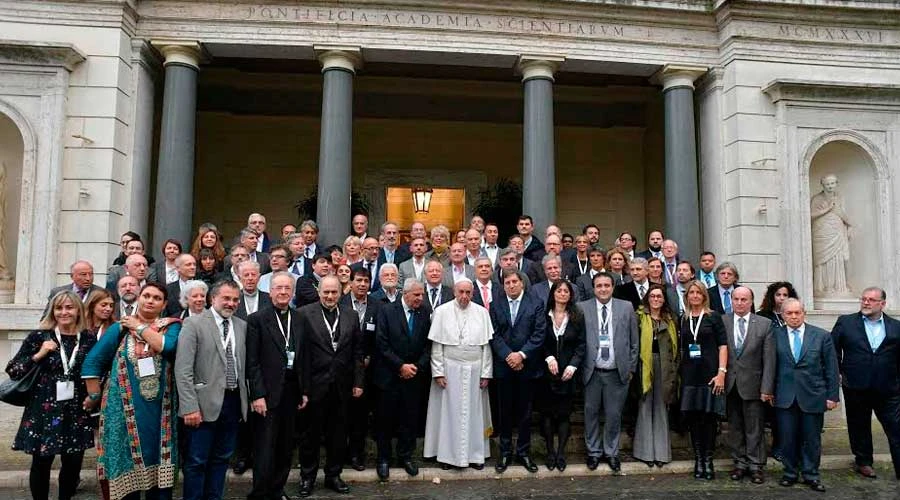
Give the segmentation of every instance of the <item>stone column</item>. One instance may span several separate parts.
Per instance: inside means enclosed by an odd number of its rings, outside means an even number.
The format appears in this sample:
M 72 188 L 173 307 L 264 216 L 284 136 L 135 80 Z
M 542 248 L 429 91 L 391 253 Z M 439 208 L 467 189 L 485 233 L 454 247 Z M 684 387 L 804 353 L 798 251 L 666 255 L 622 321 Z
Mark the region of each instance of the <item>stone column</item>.
M 519 69 L 522 75 L 524 92 L 523 141 L 523 213 L 532 216 L 535 226 L 534 233 L 543 236 L 546 227 L 556 222 L 555 148 L 554 141 L 553 92 L 554 73 L 564 58 L 560 57 L 534 56 L 522 55 L 519 60 Z
M 155 83 L 160 73 L 158 56 L 151 48 L 147 40 L 133 39 L 132 45 L 133 91 L 134 98 L 133 117 L 133 140 L 130 185 L 130 200 L 126 207 L 129 214 L 129 230 L 136 232 L 144 237 L 149 237 L 148 228 L 149 216 L 153 137 L 155 106 Z M 187 246 L 190 242 L 184 242 Z
M 705 67 L 669 66 L 663 68 L 655 77 L 656 81 L 662 84 L 664 97 L 665 159 L 665 178 L 666 236 L 678 242 L 680 258 L 696 262 L 699 257 L 701 230 L 699 203 L 700 198 L 699 191 L 694 110 L 694 80 L 707 71 Z
M 193 41 L 155 40 L 151 42 L 164 56 L 165 80 L 163 100 L 155 205 L 153 237 L 155 253 L 159 252 L 156 243 L 169 238 L 179 239 L 185 246 L 191 243 L 192 230 L 193 188 L 195 152 L 195 134 L 197 83 L 201 53 L 200 43 Z
M 323 73 L 323 89 L 317 199 L 317 220 L 320 230 L 319 241 L 325 245 L 341 244 L 349 232 L 351 216 L 352 154 L 353 79 L 355 70 L 361 61 L 359 48 L 316 47 Z

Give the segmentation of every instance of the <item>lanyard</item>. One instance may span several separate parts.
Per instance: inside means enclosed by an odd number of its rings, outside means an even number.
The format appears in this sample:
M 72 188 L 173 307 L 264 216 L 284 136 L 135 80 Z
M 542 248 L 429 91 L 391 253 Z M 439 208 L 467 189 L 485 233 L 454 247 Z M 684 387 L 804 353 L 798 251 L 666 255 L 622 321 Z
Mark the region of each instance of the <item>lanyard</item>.
M 669 264 L 664 261 L 663 262 L 663 267 L 665 271 L 667 278 L 667 282 L 674 285 L 676 283 L 675 276 L 675 272 L 674 270 L 670 272 L 669 268 Z
M 275 313 L 276 317 L 276 323 L 284 338 L 286 351 L 290 351 L 289 346 L 289 341 L 291 334 L 291 313 L 288 309 L 287 320 L 287 331 L 283 328 L 277 309 Z
M 335 341 L 335 334 L 338 328 L 339 320 L 339 314 L 340 316 L 339 308 L 336 308 L 336 318 L 333 325 L 329 324 L 324 312 L 322 311 L 323 320 L 329 332 L 333 347 L 336 348 L 337 343 Z
M 775 316 L 776 325 L 780 327 L 785 325 L 785 324 L 782 319 L 780 314 L 776 312 L 773 312 L 774 318 Z
M 223 348 L 227 352 L 229 345 L 232 347 L 232 354 L 234 357 L 234 331 L 233 324 L 229 325 L 229 330 L 228 334 L 225 338 L 221 340 Z M 224 329 L 224 324 L 230 320 L 223 318 L 222 326 Z
M 577 261 L 580 273 L 580 275 L 586 274 L 588 270 L 589 268 L 590 270 L 590 261 L 588 260 L 584 261 L 584 266 L 582 266 L 582 261 L 576 257 L 576 261 Z
M 688 311 L 689 321 L 689 327 L 693 337 L 693 343 L 695 344 L 697 343 L 697 339 L 699 332 L 700 326 L 705 313 L 703 310 L 699 315 L 697 323 L 696 328 L 694 327 L 693 318 Z
M 80 333 L 76 335 L 76 342 L 70 359 L 66 354 L 62 341 L 62 336 L 58 327 L 55 330 L 55 335 L 59 345 L 59 351 L 62 362 L 64 376 L 68 378 L 69 373 L 74 365 L 76 360 L 80 342 Z

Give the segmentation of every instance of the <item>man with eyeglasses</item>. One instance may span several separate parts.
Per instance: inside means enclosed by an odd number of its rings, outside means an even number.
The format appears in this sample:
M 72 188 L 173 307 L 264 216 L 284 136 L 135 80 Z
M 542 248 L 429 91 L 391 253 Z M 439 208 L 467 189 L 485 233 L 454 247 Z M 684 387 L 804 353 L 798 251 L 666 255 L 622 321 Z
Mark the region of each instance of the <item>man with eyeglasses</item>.
M 284 245 L 276 245 L 270 248 L 270 264 L 272 271 L 261 276 L 258 283 L 257 287 L 260 291 L 268 293 L 270 292 L 271 279 L 275 273 L 283 271 L 289 271 L 289 267 L 292 262 L 292 252 Z M 298 278 L 298 276 L 292 273 L 287 273 L 292 277 L 295 285 Z
M 882 288 L 870 287 L 862 291 L 859 312 L 840 316 L 831 332 L 837 354 L 846 406 L 847 424 L 851 450 L 855 458 L 855 470 L 865 478 L 876 479 L 876 474 L 873 468 L 873 450 L 871 428 L 872 413 L 874 412 L 887 436 L 896 478 L 900 480 L 900 322 L 882 312 L 886 304 L 886 293 Z
M 367 270 L 372 278 L 370 286 L 370 291 L 375 292 L 381 288 L 379 277 L 379 254 L 380 246 L 377 238 L 372 237 L 368 237 L 363 241 L 362 250 L 363 259 L 355 264 L 351 265 L 351 270 L 363 269 Z

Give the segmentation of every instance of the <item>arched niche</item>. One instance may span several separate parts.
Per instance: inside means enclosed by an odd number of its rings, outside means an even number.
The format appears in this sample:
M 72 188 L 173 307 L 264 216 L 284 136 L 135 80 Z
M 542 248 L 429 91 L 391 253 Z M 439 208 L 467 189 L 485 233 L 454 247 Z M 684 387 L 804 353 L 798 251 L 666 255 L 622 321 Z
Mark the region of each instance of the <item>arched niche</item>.
M 884 217 L 888 183 L 887 172 L 882 169 L 877 149 L 861 136 L 845 133 L 831 133 L 820 138 L 807 153 L 808 167 L 808 192 L 811 198 L 823 192 L 822 179 L 830 175 L 836 176 L 839 182 L 838 193 L 843 199 L 844 212 L 850 225 L 848 245 L 849 257 L 844 267 L 847 290 L 842 293 L 834 291 L 824 292 L 817 287 L 816 248 L 811 248 L 812 256 L 813 293 L 817 302 L 833 300 L 842 301 L 853 301 L 865 287 L 875 285 L 884 286 L 882 269 L 885 253 L 879 235 L 884 235 Z M 816 231 L 811 229 L 811 247 L 815 245 Z
M 15 121 L 0 108 L 0 165 L 4 170 L 5 179 L 1 187 L 2 193 L 0 197 L 0 212 L 2 216 L 2 245 L 5 255 L 6 272 L 9 278 L 13 278 L 16 274 L 21 206 L 22 177 L 26 158 L 26 143 L 21 130 Z M 0 303 L 7 303 L 12 300 L 12 296 L 8 295 L 12 290 L 0 286 Z

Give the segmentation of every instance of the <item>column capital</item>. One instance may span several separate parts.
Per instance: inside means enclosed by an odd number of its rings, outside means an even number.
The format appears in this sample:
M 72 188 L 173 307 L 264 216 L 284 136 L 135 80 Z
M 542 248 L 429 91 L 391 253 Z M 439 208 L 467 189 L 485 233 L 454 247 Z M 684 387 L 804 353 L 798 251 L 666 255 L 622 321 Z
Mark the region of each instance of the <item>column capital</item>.
M 522 74 L 522 82 L 535 78 L 543 78 L 554 82 L 554 74 L 565 60 L 565 57 L 560 55 L 536 54 L 521 54 L 517 62 L 517 71 Z
M 362 66 L 362 60 L 361 48 L 357 46 L 316 45 L 314 48 L 318 59 L 322 65 L 322 72 L 332 69 L 341 69 L 355 74 L 356 69 Z
M 197 41 L 193 40 L 153 39 L 150 42 L 153 47 L 160 51 L 164 58 L 164 65 L 175 64 L 179 64 L 189 66 L 199 70 L 199 64 L 203 58 L 204 54 L 201 44 Z
M 696 65 L 666 65 L 651 77 L 651 83 L 662 85 L 664 92 L 672 88 L 685 87 L 694 89 L 694 81 L 708 71 L 708 67 Z

